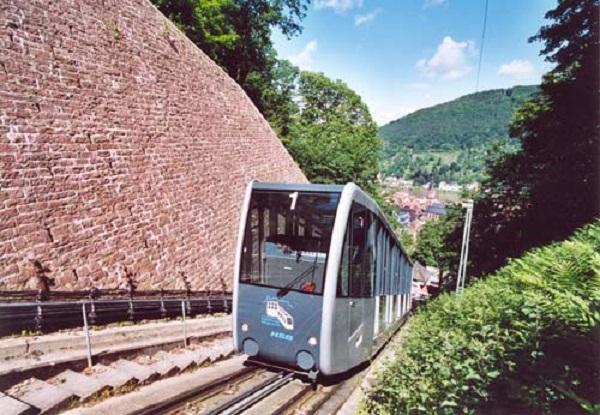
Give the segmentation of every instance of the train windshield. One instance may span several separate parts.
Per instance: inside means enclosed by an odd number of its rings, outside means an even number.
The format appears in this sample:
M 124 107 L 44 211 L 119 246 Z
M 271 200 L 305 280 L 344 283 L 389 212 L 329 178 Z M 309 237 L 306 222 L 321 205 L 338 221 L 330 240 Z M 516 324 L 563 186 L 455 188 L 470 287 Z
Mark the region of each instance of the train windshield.
M 325 269 L 333 225 L 340 193 L 292 192 L 254 190 L 252 194 L 246 224 L 241 260 L 240 282 L 279 288 L 279 293 L 295 290 L 312 294 L 323 294 Z

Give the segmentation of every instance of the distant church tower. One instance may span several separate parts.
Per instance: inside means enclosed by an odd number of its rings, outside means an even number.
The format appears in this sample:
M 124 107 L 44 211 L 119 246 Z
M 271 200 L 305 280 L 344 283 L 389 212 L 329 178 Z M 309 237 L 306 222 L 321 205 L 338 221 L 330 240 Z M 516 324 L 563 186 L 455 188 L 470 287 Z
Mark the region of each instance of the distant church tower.
M 437 199 L 437 193 L 434 187 L 434 184 L 433 179 L 431 179 L 428 184 L 427 193 L 427 198 L 429 202 L 430 202 L 435 199 Z

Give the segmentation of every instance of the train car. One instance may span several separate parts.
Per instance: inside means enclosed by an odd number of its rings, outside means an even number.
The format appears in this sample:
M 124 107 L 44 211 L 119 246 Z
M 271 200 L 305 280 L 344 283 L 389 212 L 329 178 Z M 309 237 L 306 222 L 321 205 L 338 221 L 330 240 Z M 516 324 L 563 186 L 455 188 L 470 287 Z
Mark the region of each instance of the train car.
M 412 264 L 376 203 L 355 184 L 337 185 L 265 183 L 253 181 L 247 187 L 242 209 L 235 263 L 233 298 L 233 336 L 235 349 L 249 356 L 250 360 L 303 373 L 314 379 L 319 375 L 332 375 L 344 372 L 368 360 L 398 326 L 411 307 Z

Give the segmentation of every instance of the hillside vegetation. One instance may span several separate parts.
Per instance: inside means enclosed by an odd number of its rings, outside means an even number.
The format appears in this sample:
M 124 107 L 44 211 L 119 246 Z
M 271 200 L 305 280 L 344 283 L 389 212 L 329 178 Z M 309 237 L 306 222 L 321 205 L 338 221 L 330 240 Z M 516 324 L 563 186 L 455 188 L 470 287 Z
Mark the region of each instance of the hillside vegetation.
M 519 148 L 515 140 L 509 140 L 509 126 L 515 109 L 538 91 L 538 87 L 534 85 L 529 86 L 517 86 L 511 89 L 490 90 L 467 95 L 450 102 L 423 109 L 387 124 L 379 129 L 379 135 L 383 141 L 383 150 L 381 158 L 382 170 L 385 175 L 394 175 L 424 183 L 431 178 L 435 181 L 446 181 L 464 183 L 483 180 L 484 161 L 496 152 L 513 152 Z
M 479 146 L 501 138 L 508 138 L 510 120 L 515 109 L 534 94 L 539 88 L 534 85 L 528 86 L 517 86 L 511 89 L 501 89 L 484 91 L 464 96 L 452 101 L 417 111 L 383 126 L 379 130 L 379 134 L 384 142 L 384 154 L 393 155 L 399 150 L 407 147 L 416 150 L 463 150 Z
M 470 286 L 460 295 L 444 294 L 421 309 L 411 321 L 404 341 L 397 352 L 394 361 L 378 374 L 377 382 L 363 406 L 363 413 L 446 413 L 579 413 L 583 412 L 600 413 L 600 373 L 597 358 L 600 353 L 598 338 L 600 319 L 600 219 L 593 224 L 581 229 L 569 240 L 534 250 L 508 264 L 489 277 Z

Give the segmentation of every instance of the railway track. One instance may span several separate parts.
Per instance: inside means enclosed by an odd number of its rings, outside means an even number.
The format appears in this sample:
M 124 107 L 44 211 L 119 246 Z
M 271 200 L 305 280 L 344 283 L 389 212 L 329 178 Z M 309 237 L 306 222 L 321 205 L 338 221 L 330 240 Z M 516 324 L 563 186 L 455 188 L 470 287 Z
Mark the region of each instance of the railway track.
M 284 388 L 287 384 L 291 382 L 294 374 L 292 373 L 286 374 L 281 373 L 269 377 L 260 383 L 233 398 L 222 403 L 216 407 L 205 412 L 206 415 L 219 415 L 223 414 L 232 415 L 237 415 L 242 413 L 261 401 L 265 399 L 278 390 Z
M 231 374 L 170 401 L 138 413 L 136 415 L 164 414 L 175 415 L 201 414 L 212 415 L 235 415 L 239 414 L 256 415 L 288 415 L 292 414 L 311 415 L 329 415 L 337 412 L 359 385 L 370 364 L 365 364 L 349 373 L 329 379 L 327 384 L 314 384 L 294 373 L 271 370 L 261 366 L 247 366 Z M 377 360 L 384 346 L 392 339 L 392 334 L 381 346 L 371 361 Z M 396 333 L 405 324 L 404 318 L 392 332 Z
M 230 375 L 169 402 L 164 402 L 157 406 L 140 411 L 137 415 L 146 415 L 167 414 L 171 415 L 194 414 L 217 415 L 235 415 L 244 413 L 250 415 L 278 415 L 300 413 L 307 415 L 315 413 L 338 388 L 338 385 L 331 387 L 318 386 L 299 378 L 294 373 L 274 372 L 262 368 L 252 367 L 246 367 Z
M 275 372 L 260 367 L 245 367 L 245 368 L 215 382 L 169 402 L 164 402 L 159 406 L 148 408 L 136 415 L 151 415 L 164 414 L 173 415 L 194 414 L 217 415 L 232 415 L 245 414 L 249 415 L 322 414 L 328 414 L 340 407 L 343 402 L 343 398 L 332 404 L 331 397 L 350 384 L 354 385 L 358 383 L 355 379 L 360 373 L 333 385 L 316 385 L 300 378 L 295 373 Z

